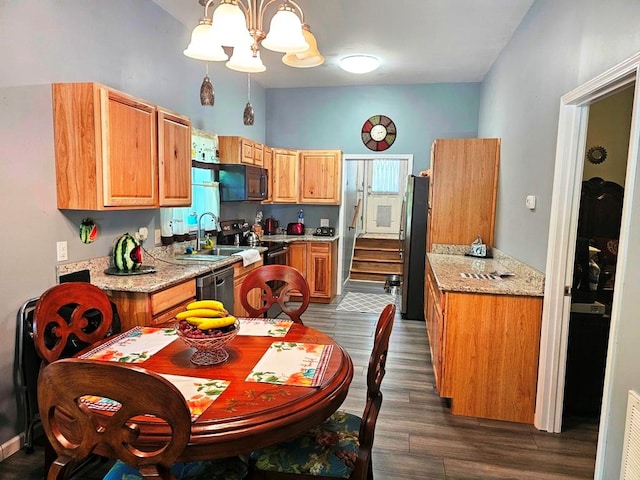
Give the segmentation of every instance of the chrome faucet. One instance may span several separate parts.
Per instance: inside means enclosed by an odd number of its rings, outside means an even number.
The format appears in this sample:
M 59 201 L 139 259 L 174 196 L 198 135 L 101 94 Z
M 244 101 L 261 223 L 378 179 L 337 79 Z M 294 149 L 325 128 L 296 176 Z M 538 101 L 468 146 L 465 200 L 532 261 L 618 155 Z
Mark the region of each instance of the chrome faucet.
M 219 217 L 214 214 L 215 213 L 208 211 L 210 212 L 205 212 L 201 214 L 198 220 L 198 229 L 196 233 L 196 251 L 199 251 L 201 248 L 201 244 L 202 218 L 207 215 L 211 215 L 211 216 L 214 221 L 216 226 L 216 230 L 218 230 L 220 224 Z

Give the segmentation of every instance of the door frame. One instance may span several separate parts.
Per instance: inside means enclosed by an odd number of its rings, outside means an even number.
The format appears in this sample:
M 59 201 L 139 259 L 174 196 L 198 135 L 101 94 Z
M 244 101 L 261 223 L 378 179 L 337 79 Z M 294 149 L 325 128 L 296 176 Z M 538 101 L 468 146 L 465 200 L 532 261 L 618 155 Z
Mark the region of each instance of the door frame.
M 639 53 L 566 94 L 561 98 L 548 243 L 542 324 L 536 408 L 534 424 L 538 429 L 557 433 L 561 432 L 564 394 L 564 384 L 571 296 L 566 292 L 572 285 L 573 264 L 586 141 L 589 110 L 589 105 L 635 82 L 632 116 L 627 163 L 625 190 L 618 254 L 618 258 L 625 258 L 630 248 L 627 237 L 633 208 L 631 202 L 635 195 L 636 183 L 635 172 L 638 167 L 638 157 L 640 150 L 640 57 Z M 616 340 L 621 314 L 619 306 L 626 285 L 622 282 L 617 283 L 613 298 L 602 411 L 609 409 L 609 394 L 611 382 L 609 369 L 616 354 Z M 618 261 L 616 277 L 623 279 L 628 275 L 626 262 Z M 605 415 L 601 415 L 600 439 L 605 438 L 607 425 Z M 596 472 L 601 459 L 603 446 L 599 440 L 596 462 Z
M 345 198 L 346 184 L 347 179 L 345 173 L 347 161 L 356 161 L 360 160 L 367 161 L 384 158 L 389 159 L 407 160 L 407 175 L 413 174 L 414 156 L 413 154 L 343 154 L 343 164 L 341 194 L 341 198 Z M 339 215 L 338 224 L 342 226 L 344 221 L 344 216 L 346 215 L 344 202 L 341 202 L 339 210 Z M 338 279 L 338 294 L 341 294 L 341 289 L 345 279 L 340 268 L 340 275 Z M 344 255 L 342 249 L 343 248 L 338 248 L 338 265 L 342 265 Z

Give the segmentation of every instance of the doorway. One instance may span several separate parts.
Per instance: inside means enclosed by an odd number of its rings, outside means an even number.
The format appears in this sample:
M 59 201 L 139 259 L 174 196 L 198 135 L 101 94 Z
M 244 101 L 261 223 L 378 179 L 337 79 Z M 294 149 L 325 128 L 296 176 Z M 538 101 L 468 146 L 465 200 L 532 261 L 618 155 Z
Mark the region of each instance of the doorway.
M 562 429 L 584 422 L 593 423 L 600 416 L 615 278 L 621 223 L 634 92 L 633 84 L 618 92 L 593 102 L 589 108 L 589 117 L 586 136 L 586 157 L 583 163 L 582 185 L 580 197 L 571 292 L 571 301 L 563 404 Z
M 374 198 L 369 201 L 369 208 L 365 207 L 365 166 L 371 162 L 385 160 L 391 162 L 398 162 L 400 179 L 403 190 L 406 185 L 405 179 L 409 173 L 413 171 L 413 155 L 409 154 L 390 155 L 378 154 L 343 154 L 343 170 L 342 201 L 339 212 L 339 222 L 342 240 L 338 255 L 339 274 L 338 283 L 340 287 L 348 280 L 351 267 L 354 246 L 356 237 L 363 233 L 366 216 L 372 216 L 374 221 L 377 207 L 385 204 Z M 388 233 L 382 233 L 382 235 L 393 234 L 398 235 L 402 200 L 402 195 L 399 196 L 400 203 L 396 214 L 390 205 Z M 380 224 L 384 223 L 386 219 L 382 213 Z M 395 221 L 398 225 L 392 233 Z M 366 214 L 369 209 L 374 213 Z M 374 179 L 377 174 L 373 173 Z
M 560 433 L 562 425 L 563 396 L 571 300 L 571 289 L 581 190 L 585 156 L 587 152 L 586 139 L 590 107 L 597 101 L 628 88 L 634 89 L 631 125 L 626 170 L 626 188 L 621 218 L 621 227 L 617 258 L 633 258 L 634 252 L 628 241 L 629 232 L 633 232 L 632 211 L 639 206 L 635 201 L 635 176 L 640 148 L 640 132 L 638 128 L 638 82 L 640 67 L 640 53 L 562 97 L 561 102 L 549 236 L 541 342 L 539 376 L 535 420 L 536 429 Z M 630 298 L 634 289 L 633 277 L 627 262 L 618 261 L 616 265 L 616 287 L 611 304 L 611 322 L 602 409 L 596 466 L 596 478 L 601 478 L 606 449 L 616 449 L 609 440 L 624 426 L 626 397 L 622 399 L 621 391 L 630 386 L 628 379 L 624 378 L 627 364 L 616 356 L 621 344 L 627 341 L 621 334 L 630 327 L 623 317 L 631 315 L 633 302 Z M 619 378 L 611 374 L 611 368 L 615 364 Z
M 363 207 L 363 226 L 361 234 L 365 236 L 370 235 L 378 235 L 392 237 L 399 237 L 402 203 L 406 187 L 407 169 L 407 159 L 397 159 L 382 157 L 358 162 L 358 176 L 361 187 L 361 195 Z

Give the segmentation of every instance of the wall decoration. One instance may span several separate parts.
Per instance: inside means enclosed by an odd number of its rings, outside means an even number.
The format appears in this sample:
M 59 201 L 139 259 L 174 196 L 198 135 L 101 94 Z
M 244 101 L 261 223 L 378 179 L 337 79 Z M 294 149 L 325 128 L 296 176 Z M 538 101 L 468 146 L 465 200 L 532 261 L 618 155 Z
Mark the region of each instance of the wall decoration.
M 607 157 L 607 153 L 606 149 L 602 146 L 596 146 L 589 148 L 587 152 L 586 157 L 588 161 L 594 164 L 599 164 L 605 161 Z
M 394 143 L 397 134 L 397 130 L 394 122 L 388 117 L 384 115 L 374 115 L 364 122 L 361 132 L 361 137 L 363 142 L 366 147 L 373 151 L 382 151 L 386 150 Z
M 98 230 L 97 226 L 91 218 L 86 218 L 82 220 L 79 230 L 79 235 L 82 242 L 86 244 L 92 243 L 96 239 L 98 234 Z

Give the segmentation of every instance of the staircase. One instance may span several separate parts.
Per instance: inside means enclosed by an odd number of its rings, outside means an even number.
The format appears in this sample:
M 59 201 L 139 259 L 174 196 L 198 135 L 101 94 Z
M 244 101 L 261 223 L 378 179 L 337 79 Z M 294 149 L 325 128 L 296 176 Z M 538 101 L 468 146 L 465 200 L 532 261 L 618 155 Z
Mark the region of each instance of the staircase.
M 395 274 L 402 275 L 403 262 L 399 254 L 399 240 L 396 238 L 386 238 L 358 237 L 355 244 L 354 253 L 350 275 L 350 280 L 364 280 L 380 282 L 385 282 L 388 275 Z

